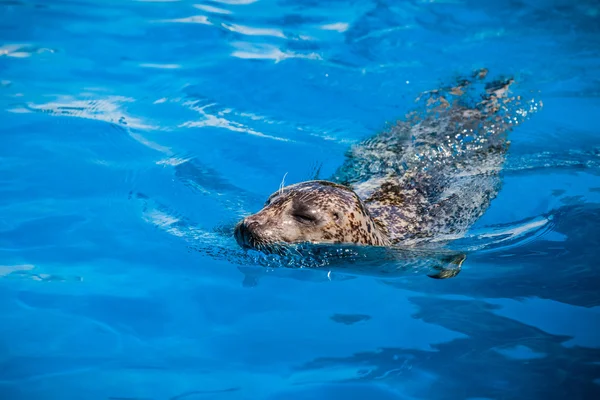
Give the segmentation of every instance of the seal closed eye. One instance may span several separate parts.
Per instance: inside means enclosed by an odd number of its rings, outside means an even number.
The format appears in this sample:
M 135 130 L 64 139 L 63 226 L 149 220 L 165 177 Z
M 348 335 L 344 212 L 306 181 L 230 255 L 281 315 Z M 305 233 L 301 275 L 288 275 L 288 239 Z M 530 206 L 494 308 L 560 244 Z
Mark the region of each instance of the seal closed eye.
M 293 217 L 299 221 L 306 224 L 312 224 L 318 222 L 316 213 L 314 208 L 311 208 L 306 204 L 296 198 L 297 199 L 293 199 L 291 212 Z
M 465 104 L 463 96 L 471 82 L 461 78 L 459 86 L 427 93 L 427 111 L 422 118 L 415 113 L 387 130 L 355 146 L 349 151 L 343 164 L 329 180 L 313 180 L 284 187 L 272 194 L 259 212 L 245 218 L 237 224 L 234 233 L 236 240 L 242 247 L 268 251 L 275 245 L 290 243 L 351 244 L 376 246 L 411 245 L 459 237 L 484 213 L 500 188 L 499 173 L 505 160 L 509 143 L 505 135 L 518 123 L 514 114 L 521 116 L 528 113 L 511 110 L 519 105 L 518 99 L 508 97 L 508 91 L 513 79 L 496 81 L 488 85 L 482 101 L 471 107 Z M 486 79 L 486 70 L 474 73 L 475 79 Z M 457 96 L 451 103 L 445 96 Z

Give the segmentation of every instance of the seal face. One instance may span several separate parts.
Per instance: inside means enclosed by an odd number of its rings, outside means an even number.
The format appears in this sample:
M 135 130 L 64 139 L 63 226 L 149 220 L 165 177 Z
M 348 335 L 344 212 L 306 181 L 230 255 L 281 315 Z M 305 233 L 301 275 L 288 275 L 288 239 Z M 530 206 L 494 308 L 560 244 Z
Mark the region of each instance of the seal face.
M 286 187 L 272 194 L 266 202 L 264 208 L 257 213 L 246 218 L 236 225 L 234 236 L 242 247 L 263 250 L 271 250 L 280 243 L 322 243 L 333 244 L 350 243 L 383 246 L 389 243 L 381 229 L 371 217 L 363 202 L 356 193 L 347 187 L 332 182 L 316 180 L 304 182 Z

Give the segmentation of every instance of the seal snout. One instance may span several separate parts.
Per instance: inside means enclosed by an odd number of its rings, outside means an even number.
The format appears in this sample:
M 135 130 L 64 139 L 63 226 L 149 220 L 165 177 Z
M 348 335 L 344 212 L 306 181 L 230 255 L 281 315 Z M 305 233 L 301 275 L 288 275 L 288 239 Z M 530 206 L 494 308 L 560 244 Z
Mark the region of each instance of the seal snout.
M 255 247 L 256 243 L 255 234 L 256 229 L 260 227 L 261 223 L 257 217 L 253 215 L 245 218 L 237 225 L 234 232 L 235 238 L 239 245 L 245 248 L 251 248 Z

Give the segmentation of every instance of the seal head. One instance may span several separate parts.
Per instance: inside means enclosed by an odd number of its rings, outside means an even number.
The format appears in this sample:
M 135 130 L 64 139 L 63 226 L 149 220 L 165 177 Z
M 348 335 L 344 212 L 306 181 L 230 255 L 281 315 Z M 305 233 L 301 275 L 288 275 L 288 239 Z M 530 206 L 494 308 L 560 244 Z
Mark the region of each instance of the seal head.
M 283 244 L 313 243 L 326 244 L 355 244 L 385 246 L 389 244 L 382 229 L 371 217 L 366 207 L 356 193 L 347 187 L 332 182 L 319 180 L 304 182 L 282 188 L 269 197 L 262 210 L 244 219 L 235 226 L 235 238 L 242 247 L 266 251 L 272 250 Z

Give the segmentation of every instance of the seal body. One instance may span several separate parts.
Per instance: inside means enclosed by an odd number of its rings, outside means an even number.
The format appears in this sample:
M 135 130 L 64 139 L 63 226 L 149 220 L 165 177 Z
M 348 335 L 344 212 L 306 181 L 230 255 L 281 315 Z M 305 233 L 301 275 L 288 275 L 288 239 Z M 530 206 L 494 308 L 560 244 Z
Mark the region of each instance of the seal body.
M 410 116 L 407 120 L 398 122 L 388 130 L 359 144 L 351 149 L 344 164 L 335 172 L 333 180 L 352 188 L 365 203 L 373 218 L 379 221 L 391 243 L 408 244 L 434 240 L 443 241 L 461 236 L 483 214 L 499 191 L 501 182 L 499 174 L 505 160 L 509 145 L 507 134 L 514 124 L 515 120 L 499 113 L 511 81 L 496 82 L 489 87 L 483 100 L 473 108 L 466 107 L 458 101 L 451 105 L 443 96 L 429 98 L 433 106 L 422 119 L 419 115 Z M 455 88 L 451 90 L 457 92 L 463 87 Z
M 343 164 L 330 179 L 304 182 L 282 188 L 270 196 L 262 210 L 238 223 L 235 229 L 235 236 L 240 246 L 267 250 L 281 243 L 346 243 L 377 246 L 410 245 L 425 242 L 444 242 L 461 236 L 485 211 L 500 189 L 500 174 L 509 145 L 506 134 L 518 121 L 509 107 L 516 105 L 516 99 L 507 97 L 509 86 L 514 82 L 510 79 L 489 83 L 480 102 L 471 106 L 462 101 L 464 92 L 471 82 L 462 79 L 456 87 L 426 93 L 427 103 L 424 113 L 412 113 L 388 129 L 350 149 Z M 474 75 L 475 79 L 485 79 L 486 72 L 479 71 Z

